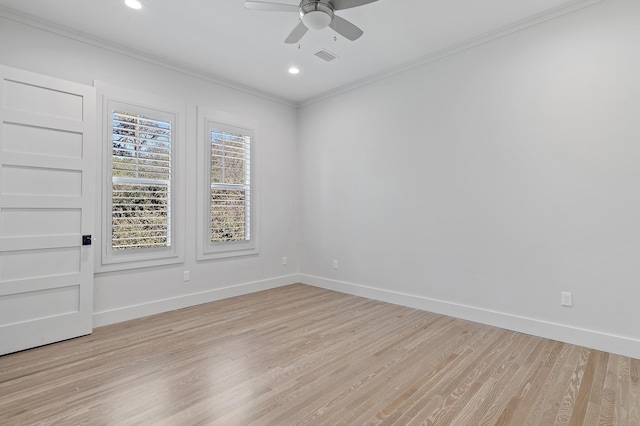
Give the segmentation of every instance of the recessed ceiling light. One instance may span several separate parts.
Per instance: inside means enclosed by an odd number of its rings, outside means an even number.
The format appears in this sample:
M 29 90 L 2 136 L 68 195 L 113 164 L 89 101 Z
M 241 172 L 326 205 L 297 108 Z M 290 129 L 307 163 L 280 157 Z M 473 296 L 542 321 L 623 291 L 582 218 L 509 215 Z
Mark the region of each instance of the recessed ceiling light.
M 125 0 L 125 4 L 130 8 L 138 10 L 142 8 L 142 3 L 138 0 Z
M 301 71 L 296 67 L 292 67 L 287 71 L 291 74 L 295 74 L 294 75 L 299 73 Z

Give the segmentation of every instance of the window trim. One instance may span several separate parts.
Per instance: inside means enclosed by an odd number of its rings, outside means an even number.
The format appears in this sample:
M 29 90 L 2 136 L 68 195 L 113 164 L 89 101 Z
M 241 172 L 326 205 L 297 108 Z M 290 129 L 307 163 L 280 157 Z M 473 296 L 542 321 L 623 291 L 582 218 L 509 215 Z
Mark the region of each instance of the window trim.
M 205 260 L 234 257 L 255 255 L 259 253 L 258 197 L 256 179 L 256 156 L 255 131 L 249 126 L 246 119 L 222 112 L 202 108 L 198 108 L 198 150 L 199 154 L 198 169 L 197 248 L 197 260 Z M 250 136 L 249 154 L 250 158 L 250 176 L 249 189 L 250 193 L 249 216 L 250 225 L 249 240 L 226 242 L 211 242 L 211 235 L 211 145 L 210 134 L 213 129 Z
M 99 250 L 96 250 L 96 272 L 106 272 L 172 264 L 184 262 L 185 218 L 184 210 L 185 200 L 184 152 L 185 136 L 184 125 L 185 105 L 179 102 L 134 90 L 119 87 L 99 82 L 94 82 L 102 103 L 99 107 L 99 115 L 102 128 L 102 145 L 100 163 L 100 178 L 98 217 L 100 225 Z M 169 227 L 171 245 L 167 247 L 134 249 L 121 251 L 111 249 L 112 205 L 112 115 L 114 110 L 122 110 L 132 113 L 172 120 L 172 139 L 171 143 L 172 169 L 170 193 L 171 213 Z

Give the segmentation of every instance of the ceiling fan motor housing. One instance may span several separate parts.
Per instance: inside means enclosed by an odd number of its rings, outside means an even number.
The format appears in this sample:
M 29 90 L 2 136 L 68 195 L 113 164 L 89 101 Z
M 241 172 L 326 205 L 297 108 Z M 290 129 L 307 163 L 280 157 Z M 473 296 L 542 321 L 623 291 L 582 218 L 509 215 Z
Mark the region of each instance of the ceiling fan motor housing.
M 334 15 L 334 9 L 328 2 L 315 0 L 304 0 L 300 5 L 300 17 L 305 26 L 310 29 L 314 29 L 318 30 L 329 26 L 333 19 Z

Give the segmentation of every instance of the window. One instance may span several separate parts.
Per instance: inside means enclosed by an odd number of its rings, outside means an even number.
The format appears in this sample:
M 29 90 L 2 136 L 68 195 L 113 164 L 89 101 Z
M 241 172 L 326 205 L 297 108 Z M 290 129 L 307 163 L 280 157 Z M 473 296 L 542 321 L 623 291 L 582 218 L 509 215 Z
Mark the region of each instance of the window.
M 257 253 L 255 225 L 255 196 L 253 188 L 252 146 L 253 142 L 252 131 L 239 127 L 219 123 L 202 116 L 202 124 L 200 136 L 202 147 L 202 192 L 200 192 L 203 202 L 199 221 L 202 225 L 198 254 L 201 259 L 247 255 Z
M 246 241 L 251 241 L 251 220 L 250 151 L 251 137 L 237 130 L 229 131 L 213 128 L 210 132 L 210 155 L 211 161 L 210 186 L 211 210 L 210 241 L 215 244 L 220 243 Z
M 104 91 L 102 111 L 104 134 L 102 204 L 101 210 L 102 236 L 99 269 L 103 271 L 135 268 L 181 262 L 184 234 L 182 207 L 185 198 L 178 183 L 182 181 L 180 162 L 182 158 L 180 146 L 183 140 L 180 125 L 180 104 L 107 86 L 96 85 Z M 111 97 L 111 93 L 118 93 L 118 98 Z M 122 101 L 123 94 L 127 96 L 127 101 Z
M 112 111 L 112 211 L 111 242 L 112 250 L 130 250 L 171 246 L 171 188 L 172 170 L 171 163 L 172 125 L 170 120 L 122 111 Z

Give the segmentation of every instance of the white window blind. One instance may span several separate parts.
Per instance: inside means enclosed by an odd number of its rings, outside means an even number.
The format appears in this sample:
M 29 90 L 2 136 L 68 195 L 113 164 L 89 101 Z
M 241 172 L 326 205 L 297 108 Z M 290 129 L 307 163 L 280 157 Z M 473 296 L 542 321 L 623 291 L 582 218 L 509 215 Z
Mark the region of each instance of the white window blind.
M 141 249 L 171 246 L 171 225 L 172 127 L 171 121 L 123 111 L 113 111 L 112 120 L 112 250 Z
M 251 137 L 238 131 L 211 129 L 210 134 L 210 151 L 211 155 L 210 168 L 210 210 L 211 214 L 210 229 L 210 242 L 215 243 L 221 243 L 245 241 L 251 240 L 251 175 L 250 150 Z

